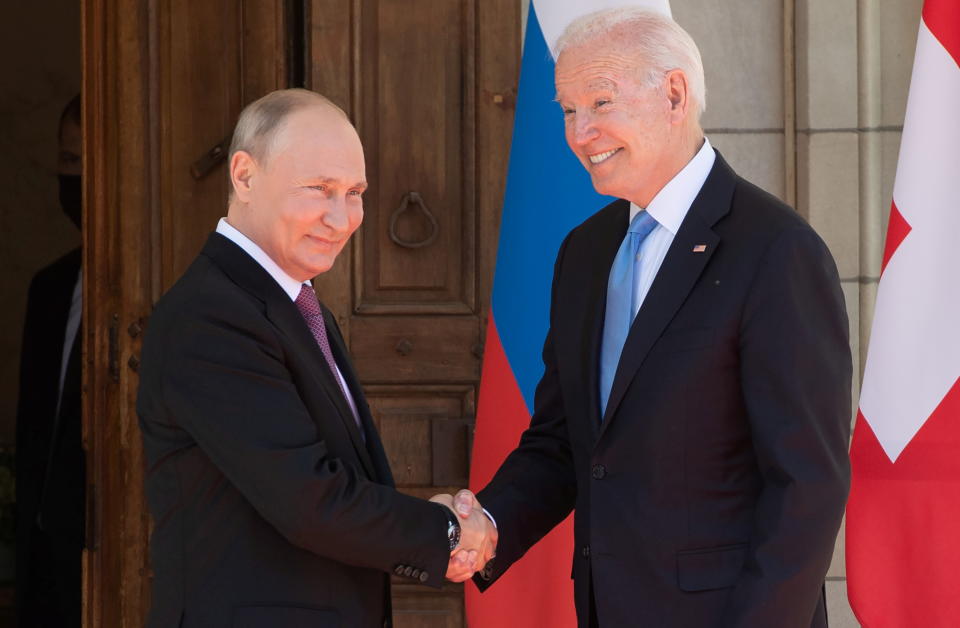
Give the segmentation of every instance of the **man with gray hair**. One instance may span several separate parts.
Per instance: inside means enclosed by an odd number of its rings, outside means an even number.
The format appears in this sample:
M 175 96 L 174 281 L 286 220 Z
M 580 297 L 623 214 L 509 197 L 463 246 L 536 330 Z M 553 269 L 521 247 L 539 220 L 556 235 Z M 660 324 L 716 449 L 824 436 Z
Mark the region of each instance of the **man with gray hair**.
M 387 459 L 334 317 L 319 302 L 309 279 L 329 269 L 363 217 L 362 195 L 367 185 L 361 141 L 344 112 L 317 93 L 298 89 L 276 91 L 249 105 L 240 115 L 229 156 L 231 192 L 227 214 L 192 265 L 155 307 L 144 344 L 137 406 L 147 462 L 146 491 L 155 526 L 151 538 L 152 602 L 148 626 L 213 628 L 378 627 L 391 625 L 389 573 L 439 588 L 444 577 L 464 581 L 493 554 L 496 532 L 482 511 L 443 495 L 425 501 L 396 492 Z
M 808 628 L 827 625 L 823 589 L 849 486 L 848 444 L 852 369 L 844 301 L 834 261 L 821 239 L 790 207 L 736 175 L 705 137 L 698 120 L 706 104 L 702 64 L 695 42 L 670 18 L 635 8 L 592 13 L 570 25 L 558 42 L 555 85 L 569 147 L 589 173 L 596 191 L 619 198 L 571 231 L 560 248 L 555 265 L 549 331 L 543 348 L 544 374 L 537 388 L 533 417 L 518 446 L 477 498 L 498 522 L 498 555 L 474 581 L 484 590 L 536 542 L 575 509 L 574 599 L 580 626 Z

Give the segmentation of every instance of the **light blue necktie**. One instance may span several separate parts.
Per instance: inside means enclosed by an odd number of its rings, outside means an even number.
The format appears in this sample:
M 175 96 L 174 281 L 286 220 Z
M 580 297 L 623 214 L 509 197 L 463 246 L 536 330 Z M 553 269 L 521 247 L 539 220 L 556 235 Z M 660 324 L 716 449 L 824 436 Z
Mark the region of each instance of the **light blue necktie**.
M 605 412 L 623 347 L 634 317 L 636 293 L 635 279 L 639 269 L 638 252 L 643 241 L 659 223 L 646 211 L 641 211 L 634 218 L 612 264 L 608 281 L 605 318 L 603 330 L 600 361 L 600 380 L 599 384 L 601 420 Z

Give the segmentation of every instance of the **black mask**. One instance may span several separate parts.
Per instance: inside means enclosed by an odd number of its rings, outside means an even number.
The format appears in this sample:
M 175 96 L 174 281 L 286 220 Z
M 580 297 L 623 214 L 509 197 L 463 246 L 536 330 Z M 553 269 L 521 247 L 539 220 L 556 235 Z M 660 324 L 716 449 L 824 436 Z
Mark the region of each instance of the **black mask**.
M 68 175 L 58 174 L 59 188 L 59 200 L 64 213 L 77 228 L 81 228 L 82 197 L 81 186 L 81 175 Z

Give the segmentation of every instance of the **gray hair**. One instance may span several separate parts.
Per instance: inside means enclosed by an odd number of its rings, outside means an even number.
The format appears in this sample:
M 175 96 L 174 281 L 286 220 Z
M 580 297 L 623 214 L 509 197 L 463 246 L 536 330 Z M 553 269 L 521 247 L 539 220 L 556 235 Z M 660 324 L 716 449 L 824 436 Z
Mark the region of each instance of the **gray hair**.
M 671 18 L 660 13 L 640 8 L 625 7 L 598 11 L 578 18 L 569 24 L 553 46 L 554 57 L 558 58 L 565 49 L 581 45 L 610 35 L 615 32 L 623 34 L 628 45 L 643 61 L 645 67 L 641 68 L 640 84 L 646 87 L 660 87 L 666 73 L 676 69 L 682 70 L 687 78 L 689 86 L 689 96 L 694 105 L 698 119 L 706 109 L 706 90 L 701 55 L 691 36 Z
M 300 88 L 293 88 L 273 91 L 247 105 L 241 113 L 235 128 L 229 150 L 228 163 L 232 161 L 234 154 L 239 151 L 247 152 L 258 162 L 266 161 L 273 143 L 289 116 L 297 111 L 313 106 L 326 106 L 340 113 L 344 119 L 350 121 L 345 112 L 326 97 L 316 92 Z

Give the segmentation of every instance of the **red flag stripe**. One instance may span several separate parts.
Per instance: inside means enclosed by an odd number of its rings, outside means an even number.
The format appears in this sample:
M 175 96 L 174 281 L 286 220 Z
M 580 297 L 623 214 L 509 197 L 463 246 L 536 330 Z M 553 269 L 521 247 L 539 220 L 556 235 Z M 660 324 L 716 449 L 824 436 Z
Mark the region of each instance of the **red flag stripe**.
M 947 51 L 960 68 L 960 0 L 926 0 L 923 8 L 922 17 L 927 27 L 938 41 Z
M 901 243 L 909 233 L 911 228 L 898 209 L 894 200 L 891 206 L 885 248 L 882 261 L 881 272 L 881 276 L 889 261 Z
M 467 606 L 467 625 L 472 626 L 501 626 L 575 628 L 577 622 L 573 602 L 573 584 L 570 576 L 573 530 L 571 515 L 533 547 L 481 597 L 479 590 L 471 583 L 465 587 Z M 470 477 L 470 488 L 477 491 L 489 482 L 503 461 L 518 443 L 531 418 L 502 345 L 494 318 L 491 313 L 486 338 Z M 531 586 L 534 582 L 544 586 Z

